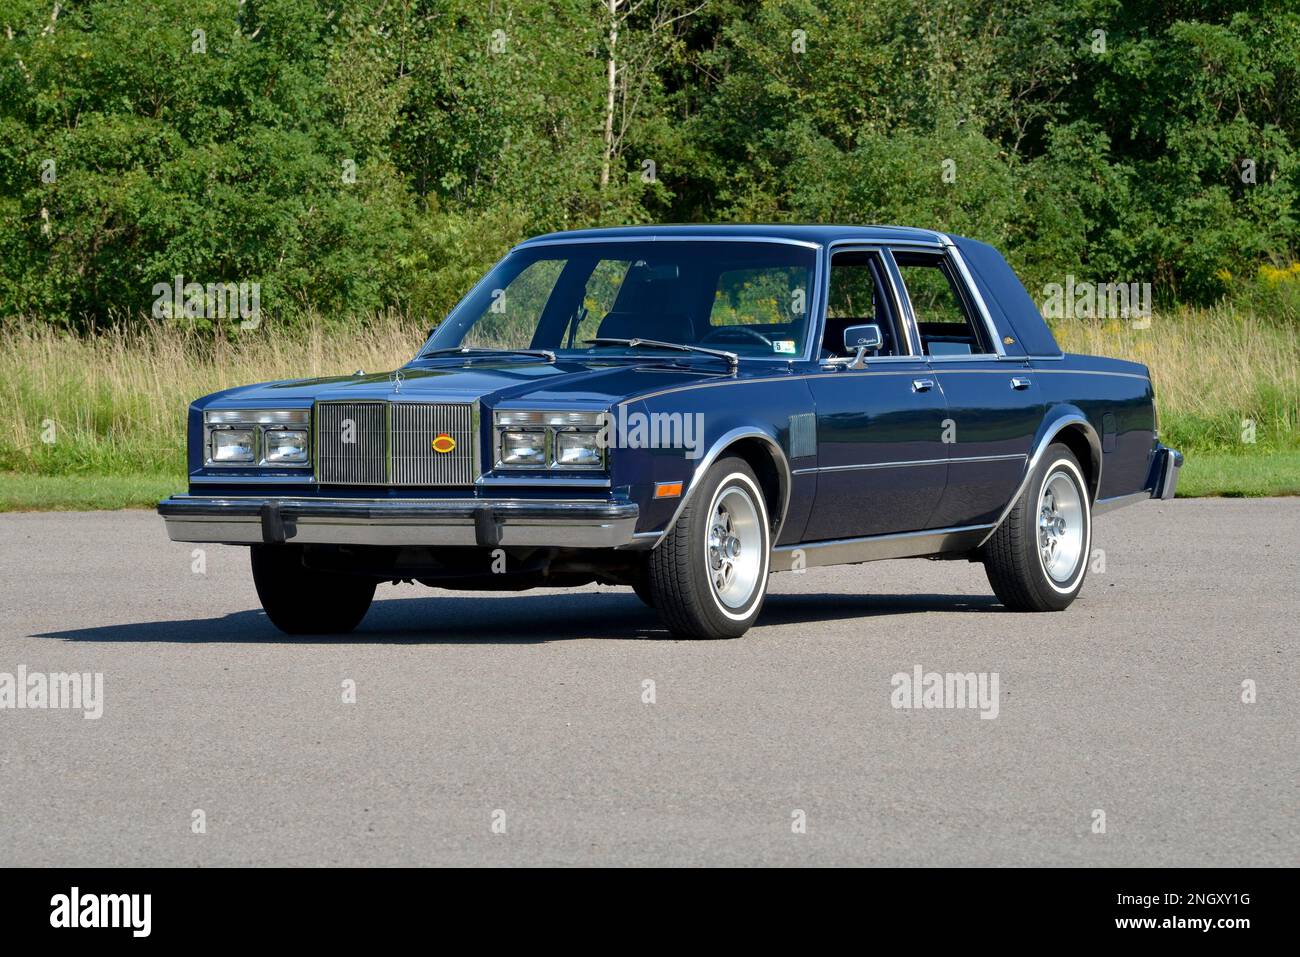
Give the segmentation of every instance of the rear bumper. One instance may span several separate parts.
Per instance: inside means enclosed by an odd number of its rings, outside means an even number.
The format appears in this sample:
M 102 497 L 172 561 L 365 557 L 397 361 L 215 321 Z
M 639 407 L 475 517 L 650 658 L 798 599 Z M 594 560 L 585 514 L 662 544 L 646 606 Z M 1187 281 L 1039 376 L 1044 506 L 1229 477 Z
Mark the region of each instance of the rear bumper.
M 176 495 L 160 503 L 157 511 L 164 519 L 172 541 L 237 544 L 283 543 L 400 546 L 508 546 L 618 548 L 638 544 L 635 529 L 639 511 L 635 503 L 586 501 L 319 499 L 268 497 L 219 497 Z
M 1092 511 L 1095 516 L 1124 506 L 1151 499 L 1171 499 L 1175 496 L 1179 473 L 1184 461 L 1182 453 L 1159 444 L 1154 452 L 1148 477 L 1143 489 L 1137 492 L 1105 499 L 1099 499 L 1094 505 Z
M 1165 499 L 1174 498 L 1180 470 L 1184 460 L 1182 452 L 1160 445 L 1155 452 L 1151 473 L 1150 489 L 1152 498 Z

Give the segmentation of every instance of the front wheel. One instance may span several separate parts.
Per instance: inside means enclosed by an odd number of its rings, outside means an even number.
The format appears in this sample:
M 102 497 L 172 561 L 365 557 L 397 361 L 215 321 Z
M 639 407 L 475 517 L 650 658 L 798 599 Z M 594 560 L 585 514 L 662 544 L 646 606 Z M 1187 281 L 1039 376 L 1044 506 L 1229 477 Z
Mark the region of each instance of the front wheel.
M 377 584 L 374 580 L 310 568 L 304 564 L 302 548 L 292 545 L 253 545 L 251 549 L 251 566 L 256 589 L 267 616 L 276 627 L 289 634 L 338 634 L 350 632 L 360 623 L 370 607 Z
M 666 536 L 650 554 L 649 581 L 654 604 L 673 634 L 683 638 L 708 639 L 732 638 L 742 636 L 757 618 L 766 593 L 770 559 L 770 526 L 764 494 L 752 470 L 742 458 L 729 456 L 719 460 L 710 468 Z
M 986 573 L 996 595 L 1010 611 L 1060 611 L 1069 606 L 1081 589 L 1087 570 L 1091 539 L 1091 515 L 1087 485 L 1077 459 L 1065 444 L 1050 445 L 1026 488 L 1002 524 L 981 550 Z
M 650 573 L 650 563 L 647 559 L 637 573 L 632 586 L 635 594 L 647 607 L 654 608 L 655 602 Z

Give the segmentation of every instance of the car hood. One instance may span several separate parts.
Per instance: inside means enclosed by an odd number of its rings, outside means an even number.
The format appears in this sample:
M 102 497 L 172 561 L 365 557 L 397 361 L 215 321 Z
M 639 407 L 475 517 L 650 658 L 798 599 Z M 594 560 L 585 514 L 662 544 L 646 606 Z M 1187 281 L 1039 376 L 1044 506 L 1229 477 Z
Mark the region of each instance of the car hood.
M 599 408 L 660 389 L 754 374 L 759 370 L 731 372 L 715 360 L 688 360 L 677 364 L 658 357 L 647 362 L 560 360 L 554 363 L 519 359 L 481 361 L 416 361 L 394 372 L 272 382 L 229 390 L 209 397 L 208 407 L 247 407 L 250 402 L 272 406 L 281 404 L 296 408 L 320 400 L 396 400 L 442 402 L 465 402 L 483 398 L 494 406 L 521 400 L 531 405 L 546 404 Z

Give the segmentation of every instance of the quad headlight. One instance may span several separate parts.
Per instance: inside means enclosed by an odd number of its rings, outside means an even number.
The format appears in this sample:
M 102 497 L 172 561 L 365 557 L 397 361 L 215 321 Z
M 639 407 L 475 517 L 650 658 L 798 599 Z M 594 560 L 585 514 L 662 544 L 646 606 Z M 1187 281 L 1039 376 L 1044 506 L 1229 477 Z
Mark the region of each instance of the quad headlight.
M 526 466 L 543 467 L 547 464 L 547 456 L 546 452 L 547 436 L 544 430 L 532 431 L 521 431 L 512 430 L 500 432 L 500 464 L 509 466 L 522 467 Z
M 601 412 L 550 412 L 505 410 L 496 412 L 494 422 L 496 456 L 495 467 L 506 469 L 598 470 L 606 467 L 602 435 L 605 414 Z
M 292 410 L 212 410 L 205 412 L 204 421 L 205 464 L 210 467 L 236 466 L 310 468 L 309 428 L 310 409 Z
M 597 442 L 597 434 L 579 431 L 559 431 L 555 433 L 554 462 L 557 467 L 584 468 L 588 467 L 597 468 L 602 464 L 602 451 Z
M 254 462 L 256 450 L 255 431 L 251 429 L 237 428 L 231 427 L 213 430 L 211 434 L 211 443 L 209 460 L 210 464 L 242 464 Z
M 301 465 L 308 463 L 308 443 L 306 430 L 275 429 L 263 431 L 263 456 L 267 464 Z

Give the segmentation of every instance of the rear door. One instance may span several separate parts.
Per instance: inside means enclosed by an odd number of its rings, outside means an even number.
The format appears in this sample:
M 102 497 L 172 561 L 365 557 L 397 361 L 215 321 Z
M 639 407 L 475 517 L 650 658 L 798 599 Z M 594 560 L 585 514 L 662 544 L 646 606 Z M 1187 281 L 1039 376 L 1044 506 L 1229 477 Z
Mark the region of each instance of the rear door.
M 916 354 L 915 339 L 909 332 L 887 255 L 877 248 L 838 248 L 832 249 L 827 313 L 823 329 L 820 370 L 807 380 L 815 401 L 817 433 L 816 499 L 803 538 L 812 541 L 860 537 L 925 529 L 943 493 L 947 475 L 947 453 L 942 443 L 942 423 L 946 415 L 944 399 L 927 359 Z M 844 327 L 869 323 L 880 324 L 885 342 L 877 355 L 867 357 L 862 368 L 850 368 L 842 341 Z
M 994 523 L 1022 480 L 1034 437 L 1043 416 L 1043 396 L 1027 359 L 1006 355 L 991 320 L 967 282 L 953 250 L 894 249 L 893 256 L 902 278 L 906 307 L 920 336 L 921 348 L 945 398 L 947 410 L 942 439 L 949 464 L 947 487 L 931 520 L 932 527 L 943 528 Z

